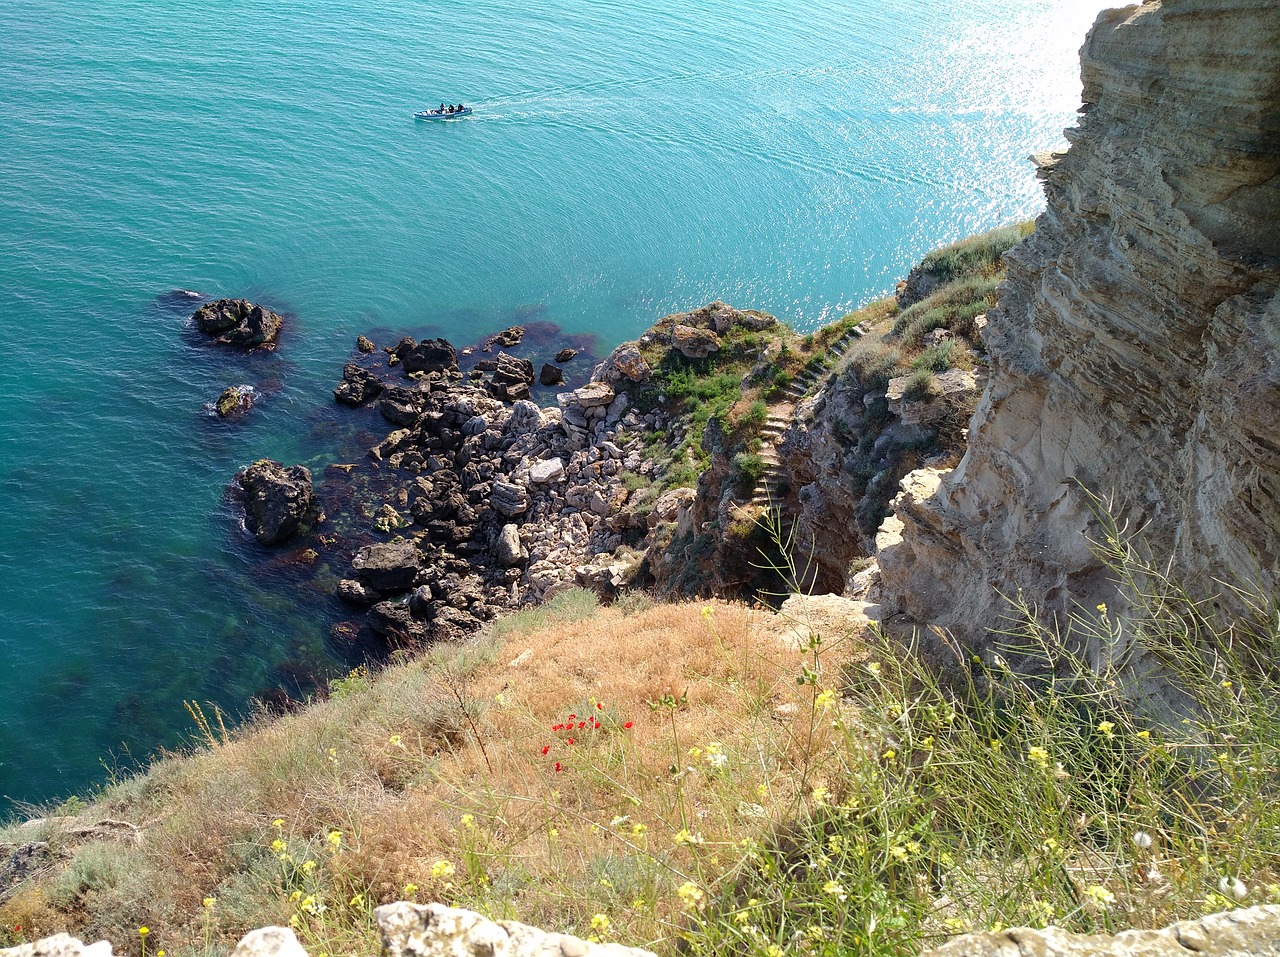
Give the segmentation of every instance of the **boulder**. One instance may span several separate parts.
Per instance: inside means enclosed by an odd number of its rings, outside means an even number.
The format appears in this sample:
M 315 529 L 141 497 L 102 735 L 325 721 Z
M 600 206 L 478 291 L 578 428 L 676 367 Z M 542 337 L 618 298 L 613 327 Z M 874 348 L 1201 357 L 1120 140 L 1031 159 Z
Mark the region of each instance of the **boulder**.
M 381 601 L 374 605 L 369 611 L 369 623 L 374 632 L 391 642 L 413 642 L 426 636 L 421 623 L 414 618 L 406 601 Z
M 391 353 L 398 357 L 406 372 L 446 373 L 457 370 L 457 351 L 445 338 L 424 339 L 421 343 L 414 343 L 413 338 L 405 337 Z
M 373 913 L 382 937 L 382 949 L 385 957 L 457 957 L 461 955 L 491 955 L 495 957 L 654 957 L 652 952 L 615 943 L 595 943 L 571 936 L 548 932 L 514 921 L 495 922 L 476 912 L 452 908 L 440 903 L 422 904 L 400 902 L 379 907 Z
M 335 589 L 337 597 L 347 603 L 358 606 L 364 606 L 373 604 L 380 600 L 380 595 L 375 589 L 363 582 L 355 579 L 344 579 L 339 582 Z
M 284 321 L 279 315 L 261 306 L 242 299 L 222 299 L 201 305 L 191 317 L 200 331 L 221 344 L 247 349 L 260 347 L 271 348 L 276 344 Z
M 670 342 L 672 348 L 691 360 L 705 358 L 720 349 L 720 338 L 710 330 L 687 325 L 677 324 L 672 327 Z
M 538 379 L 539 383 L 543 386 L 550 387 L 563 384 L 564 380 L 563 370 L 554 364 L 548 363 L 544 363 L 540 371 Z
M 415 542 L 407 540 L 385 543 L 377 543 L 359 549 L 352 562 L 352 567 L 359 579 L 378 591 L 384 593 L 402 592 L 411 588 L 418 573 L 422 569 L 423 556 Z
M 614 389 L 606 382 L 593 382 L 570 393 L 573 402 L 585 409 L 608 406 L 615 398 Z
M 313 518 L 314 500 L 311 472 L 302 465 L 289 467 L 272 460 L 265 459 L 255 462 L 238 475 L 236 480 L 244 495 L 246 524 L 261 544 L 269 546 L 280 544 L 290 538 Z
M 530 481 L 537 484 L 546 484 L 558 481 L 564 476 L 565 469 L 563 460 L 559 458 L 553 458 L 536 462 L 531 465 L 529 471 Z
M 400 385 L 391 385 L 384 388 L 378 406 L 379 411 L 386 420 L 394 424 L 406 427 L 414 425 L 424 410 L 427 394 L 421 390 L 410 386 Z
M 964 935 L 925 952 L 922 957 L 1082 957 L 1186 957 L 1191 954 L 1207 957 L 1258 957 L 1275 954 L 1280 947 L 1280 905 L 1261 905 L 1248 908 L 1223 911 L 1192 920 L 1182 921 L 1158 930 L 1126 930 L 1112 936 L 1075 934 L 1055 927 L 1041 929 L 1013 928 L 998 933 L 982 932 Z
M 520 541 L 518 526 L 509 523 L 503 526 L 499 534 L 495 550 L 495 554 L 498 561 L 503 567 L 511 567 L 517 565 L 528 556 Z
M 255 394 L 253 387 L 248 385 L 229 386 L 221 393 L 214 406 L 216 414 L 220 417 L 225 418 L 246 414 L 253 407 Z
M 513 517 L 524 513 L 528 508 L 529 503 L 527 494 L 523 488 L 505 481 L 494 481 L 490 500 L 493 508 L 502 515 L 509 517 Z
M 594 377 L 604 382 L 615 383 L 624 380 L 634 383 L 647 382 L 652 376 L 652 368 L 643 357 L 634 343 L 624 343 L 615 349 L 600 365 L 595 371 Z
M 565 348 L 558 351 L 554 357 L 554 362 L 562 364 L 570 361 L 578 355 L 577 350 L 570 348 Z
M 528 400 L 519 400 L 514 403 L 505 431 L 514 435 L 523 435 L 541 428 L 545 424 L 542 411 L 536 403 Z
M 269 926 L 251 931 L 242 938 L 232 952 L 231 957 L 308 957 L 291 928 Z
M 513 347 L 521 342 L 525 334 L 525 327 L 517 325 L 510 327 L 495 335 L 484 345 L 487 352 L 494 345 L 504 348 Z
M 354 407 L 359 407 L 376 398 L 382 393 L 384 386 L 380 379 L 374 374 L 354 363 L 347 363 L 343 369 L 343 380 L 334 390 L 334 396 L 337 401 Z
M 490 391 L 496 397 L 504 401 L 512 402 L 529 398 L 531 385 L 534 380 L 534 371 L 532 361 L 525 359 L 520 359 L 501 351 L 497 357 L 495 370 L 490 385 Z
M 374 352 L 376 348 L 375 344 L 365 336 L 361 335 L 357 337 L 356 346 L 358 351 L 365 354 Z

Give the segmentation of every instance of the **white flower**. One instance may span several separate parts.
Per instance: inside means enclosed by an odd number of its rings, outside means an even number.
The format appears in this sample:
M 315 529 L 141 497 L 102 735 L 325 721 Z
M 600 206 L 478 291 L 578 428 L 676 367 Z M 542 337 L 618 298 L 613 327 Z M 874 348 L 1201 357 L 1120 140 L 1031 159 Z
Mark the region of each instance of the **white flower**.
M 1134 845 L 1140 849 L 1149 849 L 1153 843 L 1153 837 L 1147 832 L 1141 830 L 1134 833 L 1132 838 Z
M 1243 901 L 1248 894 L 1248 887 L 1238 878 L 1223 876 L 1219 881 L 1218 885 L 1220 893 L 1224 896 L 1229 896 L 1238 901 Z

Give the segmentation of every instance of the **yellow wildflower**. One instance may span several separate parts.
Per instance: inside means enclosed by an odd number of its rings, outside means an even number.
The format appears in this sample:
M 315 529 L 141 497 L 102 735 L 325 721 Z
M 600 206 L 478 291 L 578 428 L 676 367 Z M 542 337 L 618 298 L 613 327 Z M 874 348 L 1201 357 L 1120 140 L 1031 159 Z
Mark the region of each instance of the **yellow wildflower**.
M 828 880 L 823 887 L 823 893 L 842 901 L 847 900 L 847 893 L 843 886 L 838 882 L 834 880 Z
M 330 830 L 327 835 L 326 840 L 333 851 L 339 850 L 341 846 L 343 837 L 341 831 L 337 830 Z
M 610 927 L 610 921 L 607 915 L 603 913 L 596 913 L 591 919 L 591 927 L 597 932 L 602 934 L 607 933 Z
M 146 937 L 150 932 L 149 926 L 140 926 L 138 929 L 139 937 Z
M 307 859 L 301 866 L 304 873 L 311 873 L 315 870 L 317 865 L 315 860 L 311 859 Z
M 821 708 L 828 708 L 834 705 L 836 698 L 835 692 L 830 689 L 825 689 L 816 696 L 815 701 L 816 705 Z
M 687 881 L 678 889 L 677 893 L 685 908 L 690 910 L 699 909 L 702 905 L 705 899 L 705 893 L 695 884 L 691 881 Z
M 1097 727 L 1097 731 L 1100 735 L 1109 740 L 1114 739 L 1114 731 L 1115 725 L 1113 722 L 1104 720 L 1099 723 Z
M 202 906 L 207 909 L 215 906 L 216 900 L 213 896 L 206 896 L 202 901 Z
M 1027 754 L 1028 760 L 1042 769 L 1047 769 L 1049 764 L 1049 753 L 1045 748 L 1037 746 L 1032 746 L 1028 748 Z
M 408 896 L 410 896 L 416 893 L 418 889 L 417 885 L 411 882 L 405 885 L 403 889 L 403 893 Z
M 466 813 L 461 816 L 460 821 L 463 827 L 469 830 L 475 830 L 475 820 L 473 815 L 469 813 Z
M 389 739 L 389 743 L 394 747 L 402 747 L 402 738 L 400 734 L 392 734 Z
M 456 866 L 451 862 L 445 859 L 438 859 L 433 864 L 431 870 L 432 876 L 438 879 L 444 879 L 452 877 L 456 874 Z

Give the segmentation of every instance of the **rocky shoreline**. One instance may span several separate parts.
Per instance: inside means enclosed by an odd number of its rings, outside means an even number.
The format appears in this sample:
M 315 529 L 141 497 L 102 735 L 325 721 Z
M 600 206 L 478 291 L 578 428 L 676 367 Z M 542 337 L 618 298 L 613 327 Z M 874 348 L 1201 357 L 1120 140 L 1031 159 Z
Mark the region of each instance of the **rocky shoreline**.
M 583 585 L 610 597 L 634 578 L 654 542 L 669 542 L 672 527 L 688 517 L 696 490 L 685 487 L 664 488 L 659 480 L 675 446 L 686 438 L 681 415 L 668 408 L 639 346 L 675 351 L 686 360 L 704 360 L 735 325 L 755 332 L 776 322 L 770 317 L 718 304 L 663 319 L 638 343 L 625 343 L 594 368 L 586 384 L 555 394 L 555 406 L 543 407 L 531 400 L 535 365 L 504 350 L 520 342 L 524 330 L 513 326 L 472 350 L 459 351 L 445 339 L 404 339 L 380 350 L 362 335 L 334 391 L 335 401 L 356 410 L 377 410 L 385 430 L 371 431 L 365 460 L 328 466 L 313 490 L 308 470 L 262 459 L 240 473 L 232 486 L 245 511 L 245 524 L 263 546 L 289 546 L 324 569 L 315 575 L 350 609 L 351 617 L 333 626 L 332 639 L 342 648 L 372 633 L 392 648 L 465 637 L 504 612 L 546 600 L 563 589 Z M 544 363 L 540 382 L 562 378 L 560 366 Z M 561 363 L 573 361 L 578 351 L 565 347 L 554 356 Z

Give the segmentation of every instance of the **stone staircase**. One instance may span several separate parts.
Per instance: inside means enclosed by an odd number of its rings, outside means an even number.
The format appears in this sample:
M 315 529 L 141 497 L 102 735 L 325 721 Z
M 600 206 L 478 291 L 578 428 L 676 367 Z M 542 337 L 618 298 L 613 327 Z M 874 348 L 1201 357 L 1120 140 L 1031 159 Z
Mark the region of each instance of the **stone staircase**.
M 794 422 L 797 408 L 802 400 L 807 397 L 853 344 L 865 334 L 866 330 L 861 325 L 852 327 L 829 346 L 826 354 L 830 361 L 819 367 L 807 369 L 796 377 L 785 389 L 781 401 L 774 405 L 760 431 L 762 445 L 758 454 L 766 466 L 754 489 L 746 508 L 751 511 L 771 508 L 778 499 L 773 493 L 784 484 L 785 476 L 777 450 L 777 444 Z

